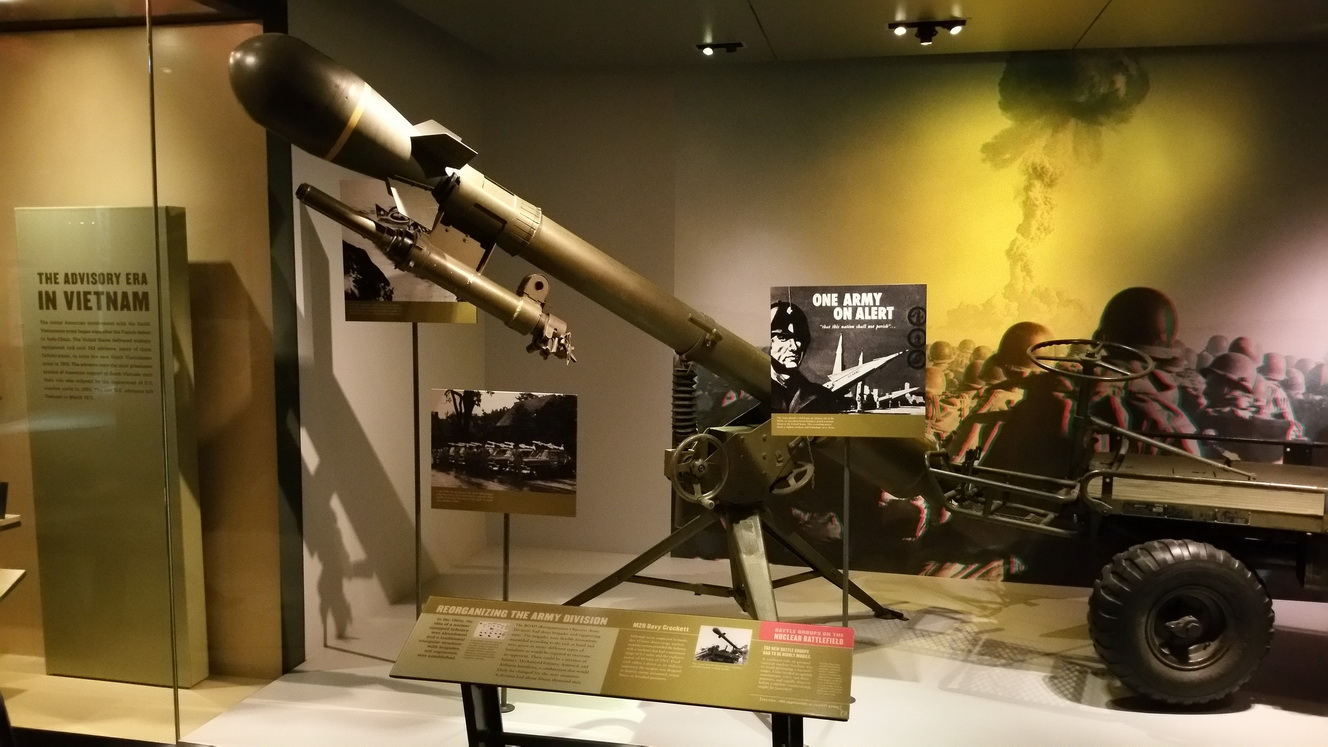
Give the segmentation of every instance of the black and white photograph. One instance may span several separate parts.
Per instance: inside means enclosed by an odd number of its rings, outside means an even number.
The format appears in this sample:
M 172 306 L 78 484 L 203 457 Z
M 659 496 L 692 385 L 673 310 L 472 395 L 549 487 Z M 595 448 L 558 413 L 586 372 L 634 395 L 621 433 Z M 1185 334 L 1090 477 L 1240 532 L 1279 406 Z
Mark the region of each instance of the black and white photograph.
M 431 482 L 434 507 L 569 516 L 564 507 L 573 506 L 577 485 L 577 403 L 575 395 L 462 389 L 435 389 L 436 403 L 431 419 Z M 553 501 L 530 501 L 523 498 L 543 496 L 562 497 Z
M 924 416 L 925 399 L 926 335 L 926 286 L 916 285 L 881 285 L 777 287 L 771 288 L 770 318 L 770 343 L 772 410 L 776 413 L 817 415 L 834 414 L 876 414 Z
M 747 663 L 750 651 L 752 631 L 747 629 L 705 626 L 698 637 L 695 661 L 741 665 Z
M 454 293 L 436 284 L 395 267 L 387 257 L 367 239 L 345 228 L 342 235 L 343 285 L 346 321 L 359 321 L 474 322 L 474 308 L 469 304 L 460 302 Z M 341 202 L 371 214 L 392 212 L 428 227 L 432 225 L 435 211 L 427 194 L 407 185 L 394 185 L 390 191 L 383 181 L 357 179 L 341 181 Z M 473 265 L 478 261 L 480 250 L 472 243 L 463 242 L 457 232 L 436 231 L 428 235 L 429 241 L 466 264 Z

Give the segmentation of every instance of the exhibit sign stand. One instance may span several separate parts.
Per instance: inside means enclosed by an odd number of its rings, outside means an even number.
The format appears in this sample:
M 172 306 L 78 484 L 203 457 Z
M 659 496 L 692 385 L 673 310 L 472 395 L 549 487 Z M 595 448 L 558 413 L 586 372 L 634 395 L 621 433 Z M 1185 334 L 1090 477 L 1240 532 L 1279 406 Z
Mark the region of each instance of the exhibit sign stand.
M 470 744 L 479 747 L 510 744 L 579 745 L 603 743 L 507 733 L 503 728 L 497 688 L 505 687 L 656 701 L 771 713 L 774 747 L 802 747 L 802 717 L 848 720 L 854 631 L 848 628 L 773 621 L 431 596 L 392 669 L 392 677 L 461 683 L 465 702 Z
M 158 685 L 191 686 L 206 677 L 208 669 L 196 444 L 192 418 L 192 361 L 184 209 L 172 207 L 16 208 L 15 212 L 25 357 L 26 403 L 32 459 L 34 515 L 47 673 L 51 674 Z

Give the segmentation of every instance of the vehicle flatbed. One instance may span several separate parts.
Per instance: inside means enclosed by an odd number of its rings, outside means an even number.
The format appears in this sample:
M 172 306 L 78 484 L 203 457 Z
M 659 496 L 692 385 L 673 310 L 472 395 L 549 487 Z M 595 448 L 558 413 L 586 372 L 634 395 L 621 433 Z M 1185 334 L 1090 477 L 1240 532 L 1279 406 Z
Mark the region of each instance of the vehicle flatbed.
M 1254 476 L 1249 477 L 1180 456 L 1135 454 L 1095 454 L 1090 458 L 1089 471 L 1083 478 L 1088 499 L 1103 501 L 1112 513 L 1244 525 L 1261 528 L 1323 533 L 1328 531 L 1328 472 L 1318 467 L 1294 465 L 1236 462 L 1232 466 Z

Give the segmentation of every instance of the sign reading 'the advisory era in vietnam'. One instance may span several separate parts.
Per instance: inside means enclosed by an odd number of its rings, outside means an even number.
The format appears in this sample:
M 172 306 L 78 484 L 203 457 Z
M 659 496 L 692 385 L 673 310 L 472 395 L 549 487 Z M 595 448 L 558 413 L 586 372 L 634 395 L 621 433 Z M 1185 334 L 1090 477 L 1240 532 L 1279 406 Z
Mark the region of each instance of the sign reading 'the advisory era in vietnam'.
M 196 447 L 192 423 L 190 331 L 185 214 L 180 207 L 71 207 L 15 209 L 25 361 L 26 412 L 30 428 L 33 498 L 42 603 L 45 663 L 49 674 L 160 685 L 193 685 L 208 673 L 199 509 L 196 494 Z

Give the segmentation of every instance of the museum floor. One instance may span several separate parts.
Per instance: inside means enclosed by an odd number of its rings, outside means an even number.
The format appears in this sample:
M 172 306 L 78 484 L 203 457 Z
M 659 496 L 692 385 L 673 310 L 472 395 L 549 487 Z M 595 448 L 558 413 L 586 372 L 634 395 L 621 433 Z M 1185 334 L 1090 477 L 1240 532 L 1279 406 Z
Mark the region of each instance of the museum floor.
M 846 723 L 806 719 L 804 740 L 813 747 L 837 747 L 891 743 L 938 745 L 1092 745 L 1322 743 L 1328 723 L 1328 688 L 1323 687 L 1322 662 L 1328 662 L 1328 622 L 1322 604 L 1277 602 L 1278 631 L 1270 657 L 1253 681 L 1230 702 L 1198 714 L 1153 711 L 1106 679 L 1086 637 L 1086 590 L 1008 583 L 922 578 L 885 574 L 854 574 L 859 583 L 881 601 L 908 613 L 909 621 L 883 621 L 849 611 L 855 634 L 852 716 Z M 349 637 L 316 652 L 302 668 L 265 687 L 185 737 L 187 742 L 218 747 L 349 747 L 465 744 L 460 696 L 455 686 L 388 678 L 389 665 L 410 627 L 413 608 L 404 606 L 378 619 L 355 621 Z M 510 690 L 515 709 L 504 717 L 510 731 L 673 747 L 770 745 L 769 727 L 759 714 L 656 703 Z M 515 551 L 512 559 L 511 598 L 524 601 L 559 602 L 611 572 L 627 556 L 544 551 Z M 592 603 L 596 606 L 739 616 L 730 600 L 639 585 L 623 585 Z M 779 590 L 781 618 L 839 625 L 842 600 L 837 589 L 818 579 Z M 486 553 L 461 570 L 434 581 L 431 594 L 489 597 L 500 588 L 498 553 Z M 726 583 L 726 563 L 668 559 L 651 568 L 651 574 L 689 581 Z
M 846 723 L 806 719 L 804 740 L 813 747 L 852 747 L 897 742 L 922 745 L 1244 745 L 1262 743 L 1319 744 L 1328 728 L 1328 692 L 1321 673 L 1328 661 L 1328 615 L 1323 604 L 1277 601 L 1278 630 L 1268 661 L 1246 688 L 1220 707 L 1197 713 L 1157 712 L 1104 677 L 1085 630 L 1086 589 L 864 573 L 853 577 L 879 600 L 908 613 L 908 621 L 877 621 L 853 603 L 849 623 L 856 631 L 852 716 Z M 459 689 L 452 685 L 392 679 L 387 674 L 413 623 L 413 604 L 392 607 L 376 618 L 354 620 L 345 639 L 310 643 L 307 663 L 271 684 L 214 678 L 180 694 L 184 741 L 214 747 L 434 747 L 466 743 Z M 770 745 L 769 727 L 760 714 L 667 704 L 512 690 L 508 698 L 517 708 L 503 718 L 511 731 L 670 747 Z M 40 661 L 6 656 L 0 669 L 0 685 L 20 726 L 169 742 L 171 702 L 168 689 L 45 676 Z M 558 603 L 607 575 L 629 557 L 609 554 L 518 550 L 513 554 L 510 597 L 523 601 Z M 740 616 L 731 600 L 628 583 L 595 600 L 595 606 Z M 817 579 L 778 590 L 781 616 L 787 620 L 841 624 L 841 596 L 837 588 Z M 431 594 L 490 598 L 500 595 L 500 556 L 495 550 L 433 581 Z M 726 562 L 668 559 L 651 568 L 651 574 L 690 582 L 727 583 Z

